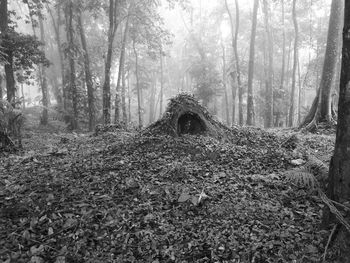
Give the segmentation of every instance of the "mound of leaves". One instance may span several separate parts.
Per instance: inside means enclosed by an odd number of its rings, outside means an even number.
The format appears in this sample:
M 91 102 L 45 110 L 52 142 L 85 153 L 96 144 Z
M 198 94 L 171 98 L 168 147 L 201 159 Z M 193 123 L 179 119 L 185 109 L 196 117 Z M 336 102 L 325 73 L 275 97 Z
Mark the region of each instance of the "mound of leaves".
M 262 132 L 249 129 L 237 132 L 237 144 L 225 143 L 209 137 L 184 136 L 177 138 L 166 136 L 144 136 L 122 133 L 103 135 L 95 137 L 69 137 L 68 141 L 56 138 L 47 152 L 26 154 L 22 156 L 11 155 L 0 161 L 0 259 L 6 262 L 291 262 L 316 262 L 320 257 L 324 248 L 323 240 L 325 233 L 318 230 L 322 206 L 318 199 L 304 189 L 294 187 L 281 179 L 280 172 L 288 168 L 292 153 L 282 147 L 276 147 L 277 143 L 273 135 L 257 136 L 252 142 L 253 134 Z

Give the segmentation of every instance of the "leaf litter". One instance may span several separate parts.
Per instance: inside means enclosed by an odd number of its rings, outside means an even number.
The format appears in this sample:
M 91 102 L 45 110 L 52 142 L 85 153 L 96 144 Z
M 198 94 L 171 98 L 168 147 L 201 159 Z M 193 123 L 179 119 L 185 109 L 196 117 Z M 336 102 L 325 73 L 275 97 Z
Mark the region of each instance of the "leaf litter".
M 301 156 L 300 152 L 307 150 L 318 151 L 319 139 L 306 138 L 299 142 L 300 149 L 289 149 L 281 146 L 286 139 L 282 136 L 251 128 L 239 128 L 231 130 L 237 139 L 233 142 L 222 142 L 209 137 L 193 136 L 172 137 L 164 135 L 147 136 L 128 132 L 103 133 L 97 136 L 75 136 L 65 135 L 53 136 L 48 147 L 35 148 L 33 141 L 41 138 L 30 138 L 31 150 L 21 155 L 5 155 L 0 158 L 0 258 L 3 262 L 210 262 L 317 262 L 322 255 L 326 231 L 319 230 L 323 206 L 320 200 L 305 188 L 301 188 L 283 180 L 283 172 L 291 166 L 290 161 Z M 332 144 L 327 137 L 326 145 Z

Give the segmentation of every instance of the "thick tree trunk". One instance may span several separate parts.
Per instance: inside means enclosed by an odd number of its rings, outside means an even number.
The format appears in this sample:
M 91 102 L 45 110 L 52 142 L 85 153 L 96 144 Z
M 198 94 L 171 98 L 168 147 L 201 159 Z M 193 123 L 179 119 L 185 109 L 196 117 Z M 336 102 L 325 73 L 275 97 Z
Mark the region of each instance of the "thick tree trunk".
M 269 128 L 273 126 L 273 82 L 274 84 L 273 77 L 274 73 L 273 72 L 273 48 L 272 33 L 271 33 L 269 17 L 270 16 L 269 7 L 267 0 L 262 1 L 264 5 L 263 7 L 264 15 L 265 31 L 267 42 L 267 48 L 268 64 L 266 84 L 266 94 L 265 100 L 266 104 L 265 119 L 265 128 Z
M 110 87 L 111 69 L 113 50 L 113 45 L 115 33 L 117 29 L 118 25 L 117 20 L 116 7 L 118 0 L 109 0 L 109 18 L 108 41 L 108 45 L 105 64 L 105 76 L 103 88 L 103 118 L 104 124 L 109 124 L 111 121 L 111 92 Z
M 128 35 L 129 27 L 129 16 L 128 14 L 127 19 L 125 25 L 123 37 L 122 42 L 120 57 L 119 62 L 119 66 L 117 84 L 116 88 L 115 103 L 115 115 L 114 122 L 116 123 L 120 121 L 120 104 L 121 98 L 120 100 L 121 94 L 120 95 L 122 80 L 122 75 L 124 74 L 125 54 L 125 49 Z
M 308 114 L 300 126 L 300 128 L 306 127 L 304 129 L 310 130 L 314 129 L 319 122 L 332 122 L 331 99 L 332 87 L 337 75 L 337 63 L 340 51 L 341 32 L 343 16 L 344 1 L 334 0 L 332 2 L 328 30 L 326 51 L 325 56 L 321 78 L 318 95 L 314 100 L 313 105 Z M 316 109 L 312 108 L 316 107 Z
M 42 115 L 40 121 L 42 125 L 47 125 L 48 123 L 48 110 L 49 98 L 47 81 L 45 65 L 40 65 L 39 69 L 40 71 L 42 98 L 42 106 L 43 104 Z M 44 25 L 42 19 L 39 15 L 40 40 L 43 43 L 45 43 Z M 45 45 L 43 45 L 42 50 L 43 53 L 45 53 Z
M 7 62 L 4 67 L 5 69 L 6 84 L 7 96 L 7 101 L 11 103 L 13 107 L 14 105 L 15 107 L 15 95 L 16 91 L 14 74 L 13 65 L 13 54 L 11 50 L 5 49 L 5 53 L 7 57 Z M 1 33 L 3 37 L 6 37 L 8 28 L 8 1 L 6 0 L 0 0 L 0 27 Z
M 257 14 L 259 2 L 259 0 L 254 0 L 254 5 L 252 21 L 252 26 L 250 44 L 249 64 L 248 69 L 248 88 L 247 109 L 247 125 L 255 125 L 254 101 L 253 86 L 254 70 L 255 48 L 256 26 L 257 28 Z
M 135 58 L 135 70 L 136 84 L 137 96 L 138 108 L 138 112 L 139 128 L 142 128 L 143 126 L 143 122 L 141 104 L 141 93 L 139 80 L 138 63 L 138 55 L 135 44 L 135 40 L 133 40 L 133 47 Z
M 298 26 L 296 15 L 296 0 L 293 0 L 293 6 L 292 13 L 294 29 L 295 33 L 294 48 L 293 65 L 292 74 L 292 86 L 290 98 L 290 103 L 289 116 L 288 123 L 289 127 L 292 127 L 294 123 L 295 105 L 296 82 L 296 75 L 298 56 L 298 41 L 299 37 Z
M 76 75 L 74 56 L 74 45 L 73 22 L 73 5 L 72 0 L 70 0 L 68 4 L 67 5 L 67 10 L 66 14 L 67 18 L 67 29 L 66 27 L 69 52 L 69 58 L 68 56 L 69 64 L 69 90 L 72 96 L 73 115 L 70 121 L 70 125 L 72 130 L 78 129 L 78 97 L 76 83 L 76 78 L 75 73 Z
M 350 200 L 350 113 L 349 109 L 350 105 L 350 27 L 350 0 L 345 0 L 345 11 L 343 35 L 342 64 L 341 72 L 340 89 L 338 109 L 338 121 L 334 153 L 331 162 L 329 172 L 328 197 L 333 200 L 342 203 Z M 349 262 L 350 254 L 350 233 L 342 227 L 338 236 L 338 242 L 340 254 L 337 262 Z M 324 223 L 330 223 L 329 210 L 327 214 L 326 212 L 323 219 Z
M 94 129 L 96 121 L 95 118 L 95 109 L 94 96 L 94 92 L 92 76 L 90 68 L 90 61 L 87 44 L 84 27 L 83 28 L 82 15 L 80 11 L 77 18 L 81 41 L 83 51 L 85 78 L 85 80 L 87 89 L 88 103 L 89 125 L 89 131 L 91 131 Z

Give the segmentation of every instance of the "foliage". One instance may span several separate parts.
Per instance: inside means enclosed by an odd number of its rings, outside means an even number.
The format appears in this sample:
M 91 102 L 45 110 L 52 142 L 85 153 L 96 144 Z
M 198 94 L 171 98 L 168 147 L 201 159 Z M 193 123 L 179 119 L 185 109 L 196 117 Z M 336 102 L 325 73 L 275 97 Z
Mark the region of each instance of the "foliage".
M 214 97 L 219 95 L 221 90 L 220 80 L 220 76 L 213 61 L 209 59 L 199 59 L 192 64 L 190 71 L 190 73 L 195 83 L 195 93 L 198 98 L 203 101 L 203 105 L 208 106 L 209 102 L 211 102 Z
M 13 30 L 9 30 L 0 40 L 2 49 L 7 53 L 12 53 L 14 62 L 13 67 L 17 75 L 18 82 L 27 82 L 29 85 L 34 78 L 33 73 L 36 64 L 42 64 L 45 66 L 49 66 L 50 64 L 41 49 L 42 43 L 32 36 L 19 33 Z M 5 63 L 6 59 L 0 61 L 0 63 Z
M 18 109 L 14 109 L 12 105 L 8 102 L 4 100 L 0 100 L 0 141 L 2 150 L 5 149 L 13 150 L 17 147 L 12 139 L 17 139 L 18 145 L 21 148 L 21 130 L 23 126 L 23 117 L 21 113 Z

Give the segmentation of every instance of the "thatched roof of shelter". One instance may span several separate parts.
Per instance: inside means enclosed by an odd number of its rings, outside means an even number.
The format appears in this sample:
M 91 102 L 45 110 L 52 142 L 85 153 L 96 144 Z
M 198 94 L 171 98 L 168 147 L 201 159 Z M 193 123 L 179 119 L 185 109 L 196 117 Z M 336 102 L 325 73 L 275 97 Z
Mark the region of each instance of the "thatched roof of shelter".
M 228 139 L 232 136 L 229 128 L 214 118 L 205 107 L 201 106 L 199 102 L 195 99 L 193 95 L 185 94 L 180 94 L 175 97 L 171 98 L 165 112 L 161 118 L 146 128 L 144 132 L 146 133 L 159 134 L 166 134 L 172 136 L 180 136 L 184 134 L 201 135 L 210 136 L 219 139 Z

